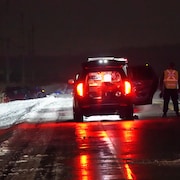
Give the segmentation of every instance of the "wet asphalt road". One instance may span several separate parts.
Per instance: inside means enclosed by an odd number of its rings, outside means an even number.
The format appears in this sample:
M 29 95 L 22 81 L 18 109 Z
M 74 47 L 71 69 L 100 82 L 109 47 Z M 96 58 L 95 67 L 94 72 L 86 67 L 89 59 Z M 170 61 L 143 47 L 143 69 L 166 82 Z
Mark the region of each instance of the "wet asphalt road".
M 4 130 L 0 130 L 0 179 L 8 179 L 19 180 L 23 179 L 32 180 L 50 179 L 55 180 L 124 180 L 128 179 L 147 180 L 158 180 L 162 179 L 172 180 L 176 180 L 180 179 L 180 119 L 170 117 L 165 119 L 160 118 L 144 119 L 129 121 L 124 121 L 86 122 L 82 123 L 70 122 L 53 122 L 38 124 L 27 124 L 23 123 L 9 129 Z

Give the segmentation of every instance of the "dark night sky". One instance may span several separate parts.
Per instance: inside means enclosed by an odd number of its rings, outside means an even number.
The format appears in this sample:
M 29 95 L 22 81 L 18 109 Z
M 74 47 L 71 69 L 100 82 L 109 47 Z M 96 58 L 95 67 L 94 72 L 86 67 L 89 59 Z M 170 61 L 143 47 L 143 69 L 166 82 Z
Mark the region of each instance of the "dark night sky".
M 1 19 L 2 25 L 0 38 L 8 36 L 12 40 L 11 46 L 16 46 L 17 50 L 22 44 L 22 37 L 24 37 L 24 47 L 25 51 L 30 51 L 28 47 L 32 47 L 32 40 L 33 39 L 33 47 L 34 53 L 42 55 L 56 55 L 70 53 L 79 53 L 91 50 L 103 50 L 131 46 L 146 46 L 170 44 L 175 44 L 180 43 L 180 23 L 179 19 L 180 15 L 179 6 L 180 8 L 180 0 L 165 1 L 161 0 L 156 1 L 152 1 L 136 0 L 138 1 L 129 0 L 125 1 L 121 0 L 84 0 L 80 1 L 56 0 L 0 0 Z M 33 38 L 31 32 L 31 28 L 33 23 Z M 8 10 L 5 8 L 8 3 Z
M 9 55 L 21 55 L 46 56 L 76 55 L 83 54 L 95 51 L 98 55 L 105 54 L 107 51 L 127 47 L 148 47 L 180 44 L 180 9 L 180 0 L 173 0 L 169 1 L 163 0 L 152 1 L 136 0 L 80 0 L 26 0 L 0 0 L 0 55 L 6 54 L 7 47 L 7 43 L 6 39 L 9 39 L 9 44 L 8 51 Z M 61 59 L 61 66 L 62 68 L 64 63 L 64 68 L 60 70 L 65 74 L 67 68 L 71 62 L 65 62 Z M 160 62 L 156 67 L 156 62 L 154 62 L 157 70 L 165 62 Z

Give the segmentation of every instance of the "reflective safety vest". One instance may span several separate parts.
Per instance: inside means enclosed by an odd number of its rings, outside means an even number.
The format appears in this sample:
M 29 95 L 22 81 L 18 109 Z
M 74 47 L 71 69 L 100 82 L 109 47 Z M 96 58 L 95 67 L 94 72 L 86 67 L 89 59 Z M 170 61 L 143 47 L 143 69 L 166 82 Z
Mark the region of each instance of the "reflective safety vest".
M 164 71 L 164 82 L 165 88 L 170 89 L 177 89 L 178 87 L 178 71 L 172 69 L 168 69 Z

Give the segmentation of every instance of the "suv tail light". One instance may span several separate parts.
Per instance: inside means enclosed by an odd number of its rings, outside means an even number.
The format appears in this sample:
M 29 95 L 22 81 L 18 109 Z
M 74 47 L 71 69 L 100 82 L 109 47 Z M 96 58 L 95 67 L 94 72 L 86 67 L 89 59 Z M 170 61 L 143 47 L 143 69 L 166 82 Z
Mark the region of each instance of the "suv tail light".
M 130 92 L 131 94 L 131 83 L 129 81 L 125 81 L 124 83 L 124 87 L 125 95 L 129 94 Z
M 83 88 L 83 83 L 78 83 L 76 87 L 77 94 L 82 97 L 84 93 Z

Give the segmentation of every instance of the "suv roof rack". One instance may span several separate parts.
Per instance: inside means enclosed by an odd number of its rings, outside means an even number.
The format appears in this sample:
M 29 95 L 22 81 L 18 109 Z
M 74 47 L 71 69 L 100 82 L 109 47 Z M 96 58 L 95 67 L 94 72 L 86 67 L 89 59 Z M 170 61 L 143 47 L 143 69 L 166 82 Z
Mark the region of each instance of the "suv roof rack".
M 87 61 L 82 63 L 83 68 L 87 69 L 92 68 L 96 68 L 109 67 L 107 66 L 111 67 L 114 67 L 119 65 L 122 66 L 127 66 L 128 62 L 126 58 L 110 57 L 95 57 L 93 58 L 88 58 L 88 60 Z
M 112 60 L 121 62 L 127 64 L 128 62 L 126 58 L 122 58 L 112 57 L 96 57 L 94 58 L 90 57 L 89 59 L 88 57 L 88 62 L 94 61 L 98 61 L 104 63 L 102 62 L 106 63 L 108 61 L 112 61 Z

